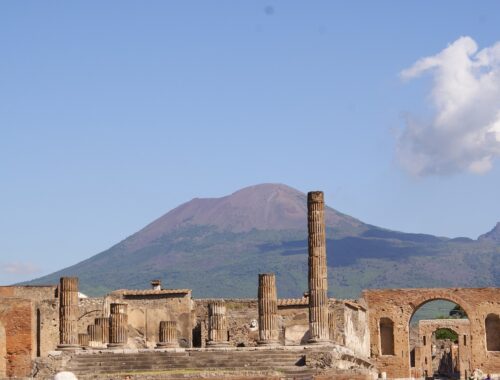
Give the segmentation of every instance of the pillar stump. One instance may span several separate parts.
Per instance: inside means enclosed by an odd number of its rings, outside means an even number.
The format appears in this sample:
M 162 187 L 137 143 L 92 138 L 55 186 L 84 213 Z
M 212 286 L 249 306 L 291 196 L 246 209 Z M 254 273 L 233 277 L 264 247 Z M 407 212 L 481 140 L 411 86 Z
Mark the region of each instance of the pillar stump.
M 101 338 L 100 342 L 104 344 L 110 343 L 109 342 L 109 337 L 110 333 L 109 331 L 110 321 L 108 317 L 97 317 L 99 318 L 95 318 L 95 324 L 97 329 L 100 330 L 100 334 Z
M 275 275 L 271 273 L 266 274 L 259 274 L 258 299 L 259 331 L 259 338 L 258 345 L 278 345 L 279 341 L 278 315 L 277 298 Z
M 58 350 L 74 350 L 79 348 L 80 346 L 78 342 L 78 324 L 77 322 L 79 313 L 78 296 L 78 277 L 60 277 L 59 296 L 59 329 L 60 341 L 57 347 Z
M 177 336 L 177 325 L 176 321 L 160 321 L 159 330 L 159 340 L 157 344 L 157 348 L 175 348 L 179 347 Z
M 89 335 L 86 333 L 79 333 L 78 336 L 78 341 L 80 346 L 83 347 L 88 347 L 89 345 Z
M 92 347 L 100 346 L 102 343 L 102 335 L 101 337 L 102 330 L 101 330 L 94 324 L 90 325 L 89 324 L 87 328 L 87 332 L 89 339 L 89 343 L 88 345 Z
M 110 306 L 110 340 L 108 344 L 108 348 L 118 348 L 125 347 L 127 343 L 128 335 L 128 323 L 127 308 L 127 304 L 117 303 L 111 303 Z
M 309 327 L 310 335 L 309 344 L 322 344 L 329 343 L 328 308 L 328 299 L 327 292 L 328 288 L 327 277 L 326 248 L 325 223 L 324 216 L 324 197 L 323 192 L 317 191 L 308 193 L 307 201 L 308 211 L 308 274 L 309 296 Z
M 208 304 L 208 337 L 207 346 L 214 347 L 224 347 L 229 345 L 228 340 L 228 333 L 226 317 L 226 310 L 225 303 L 222 299 L 217 301 L 213 301 Z

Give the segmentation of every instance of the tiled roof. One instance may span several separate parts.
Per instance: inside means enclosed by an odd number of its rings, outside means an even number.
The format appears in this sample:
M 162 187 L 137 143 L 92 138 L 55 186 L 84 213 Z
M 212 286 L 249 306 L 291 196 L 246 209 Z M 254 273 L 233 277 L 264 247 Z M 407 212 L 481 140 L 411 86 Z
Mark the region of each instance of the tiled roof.
M 192 291 L 189 289 L 166 289 L 156 290 L 152 289 L 140 290 L 135 290 L 122 289 L 111 292 L 111 294 L 119 294 L 125 296 L 130 296 L 153 295 L 159 295 L 180 294 L 187 294 Z
M 278 299 L 278 306 L 307 306 L 309 303 L 308 298 L 302 298 L 298 299 Z

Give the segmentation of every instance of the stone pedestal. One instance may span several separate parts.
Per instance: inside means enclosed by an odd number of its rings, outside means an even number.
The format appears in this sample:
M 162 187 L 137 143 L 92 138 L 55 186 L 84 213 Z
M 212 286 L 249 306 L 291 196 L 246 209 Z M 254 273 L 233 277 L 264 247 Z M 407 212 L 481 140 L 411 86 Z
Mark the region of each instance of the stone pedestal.
M 175 348 L 179 347 L 177 336 L 177 325 L 176 321 L 161 321 L 159 327 L 159 340 L 157 344 L 157 348 Z
M 89 345 L 89 335 L 85 333 L 79 333 L 78 336 L 78 341 L 80 346 L 83 347 L 88 347 Z
M 322 344 L 329 343 L 328 312 L 328 299 L 327 292 L 328 288 L 327 277 L 326 248 L 326 243 L 324 213 L 324 196 L 322 191 L 308 192 L 307 204 L 308 208 L 308 274 L 309 296 L 309 317 L 310 337 L 309 344 Z
M 274 274 L 259 274 L 258 299 L 259 331 L 259 338 L 258 345 L 277 345 L 279 341 L 278 314 L 277 299 L 276 283 Z
M 89 337 L 89 342 L 94 342 L 99 344 L 102 343 L 102 330 L 101 330 L 94 324 L 90 325 L 88 325 L 87 329 L 87 333 Z
M 78 342 L 78 325 L 77 320 L 79 315 L 78 294 L 78 277 L 60 277 L 59 296 L 59 328 L 60 342 L 57 348 L 59 350 L 74 350 L 79 348 L 80 346 Z
M 127 346 L 128 334 L 128 326 L 127 305 L 120 303 L 110 303 L 110 340 L 108 344 L 108 348 L 121 348 Z
M 109 337 L 110 333 L 109 331 L 110 321 L 108 317 L 97 317 L 99 318 L 95 318 L 95 324 L 97 329 L 100 330 L 100 334 L 101 338 L 100 342 L 105 344 L 109 343 Z
M 226 317 L 226 310 L 225 303 L 222 299 L 218 301 L 213 301 L 208 304 L 208 337 L 207 346 L 214 347 L 223 347 L 229 345 L 228 340 L 228 333 Z

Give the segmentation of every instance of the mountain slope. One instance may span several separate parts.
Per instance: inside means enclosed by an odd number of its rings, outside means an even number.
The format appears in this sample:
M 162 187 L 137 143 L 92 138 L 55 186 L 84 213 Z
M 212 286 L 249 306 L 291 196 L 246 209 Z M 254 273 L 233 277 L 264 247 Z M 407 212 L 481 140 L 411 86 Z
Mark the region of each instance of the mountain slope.
M 299 297 L 307 287 L 307 207 L 305 194 L 282 184 L 264 184 L 248 187 L 222 198 L 194 199 L 174 209 L 131 236 L 107 250 L 73 266 L 30 282 L 37 283 L 56 282 L 61 275 L 76 275 L 80 277 L 82 291 L 91 294 L 100 294 L 116 288 L 144 288 L 152 278 L 162 278 L 166 287 L 192 288 L 195 297 L 255 297 L 258 272 L 276 272 L 279 297 Z M 497 258 L 500 252 L 498 244 L 489 239 L 474 241 L 466 239 L 450 239 L 421 234 L 408 234 L 372 226 L 328 207 L 324 211 L 327 226 L 329 278 L 332 294 L 341 297 L 354 297 L 364 288 L 373 287 L 450 286 L 476 286 L 499 285 L 500 269 Z

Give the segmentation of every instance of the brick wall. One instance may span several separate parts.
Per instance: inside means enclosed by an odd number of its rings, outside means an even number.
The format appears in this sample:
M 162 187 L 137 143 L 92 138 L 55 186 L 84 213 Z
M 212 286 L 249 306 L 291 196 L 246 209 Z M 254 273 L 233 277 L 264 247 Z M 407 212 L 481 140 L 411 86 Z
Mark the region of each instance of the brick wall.
M 32 347 L 32 324 L 33 310 L 32 303 L 28 300 L 17 298 L 0 298 L 0 351 L 4 356 L 0 357 L 0 376 L 17 377 L 23 377 L 29 375 L 31 371 Z

